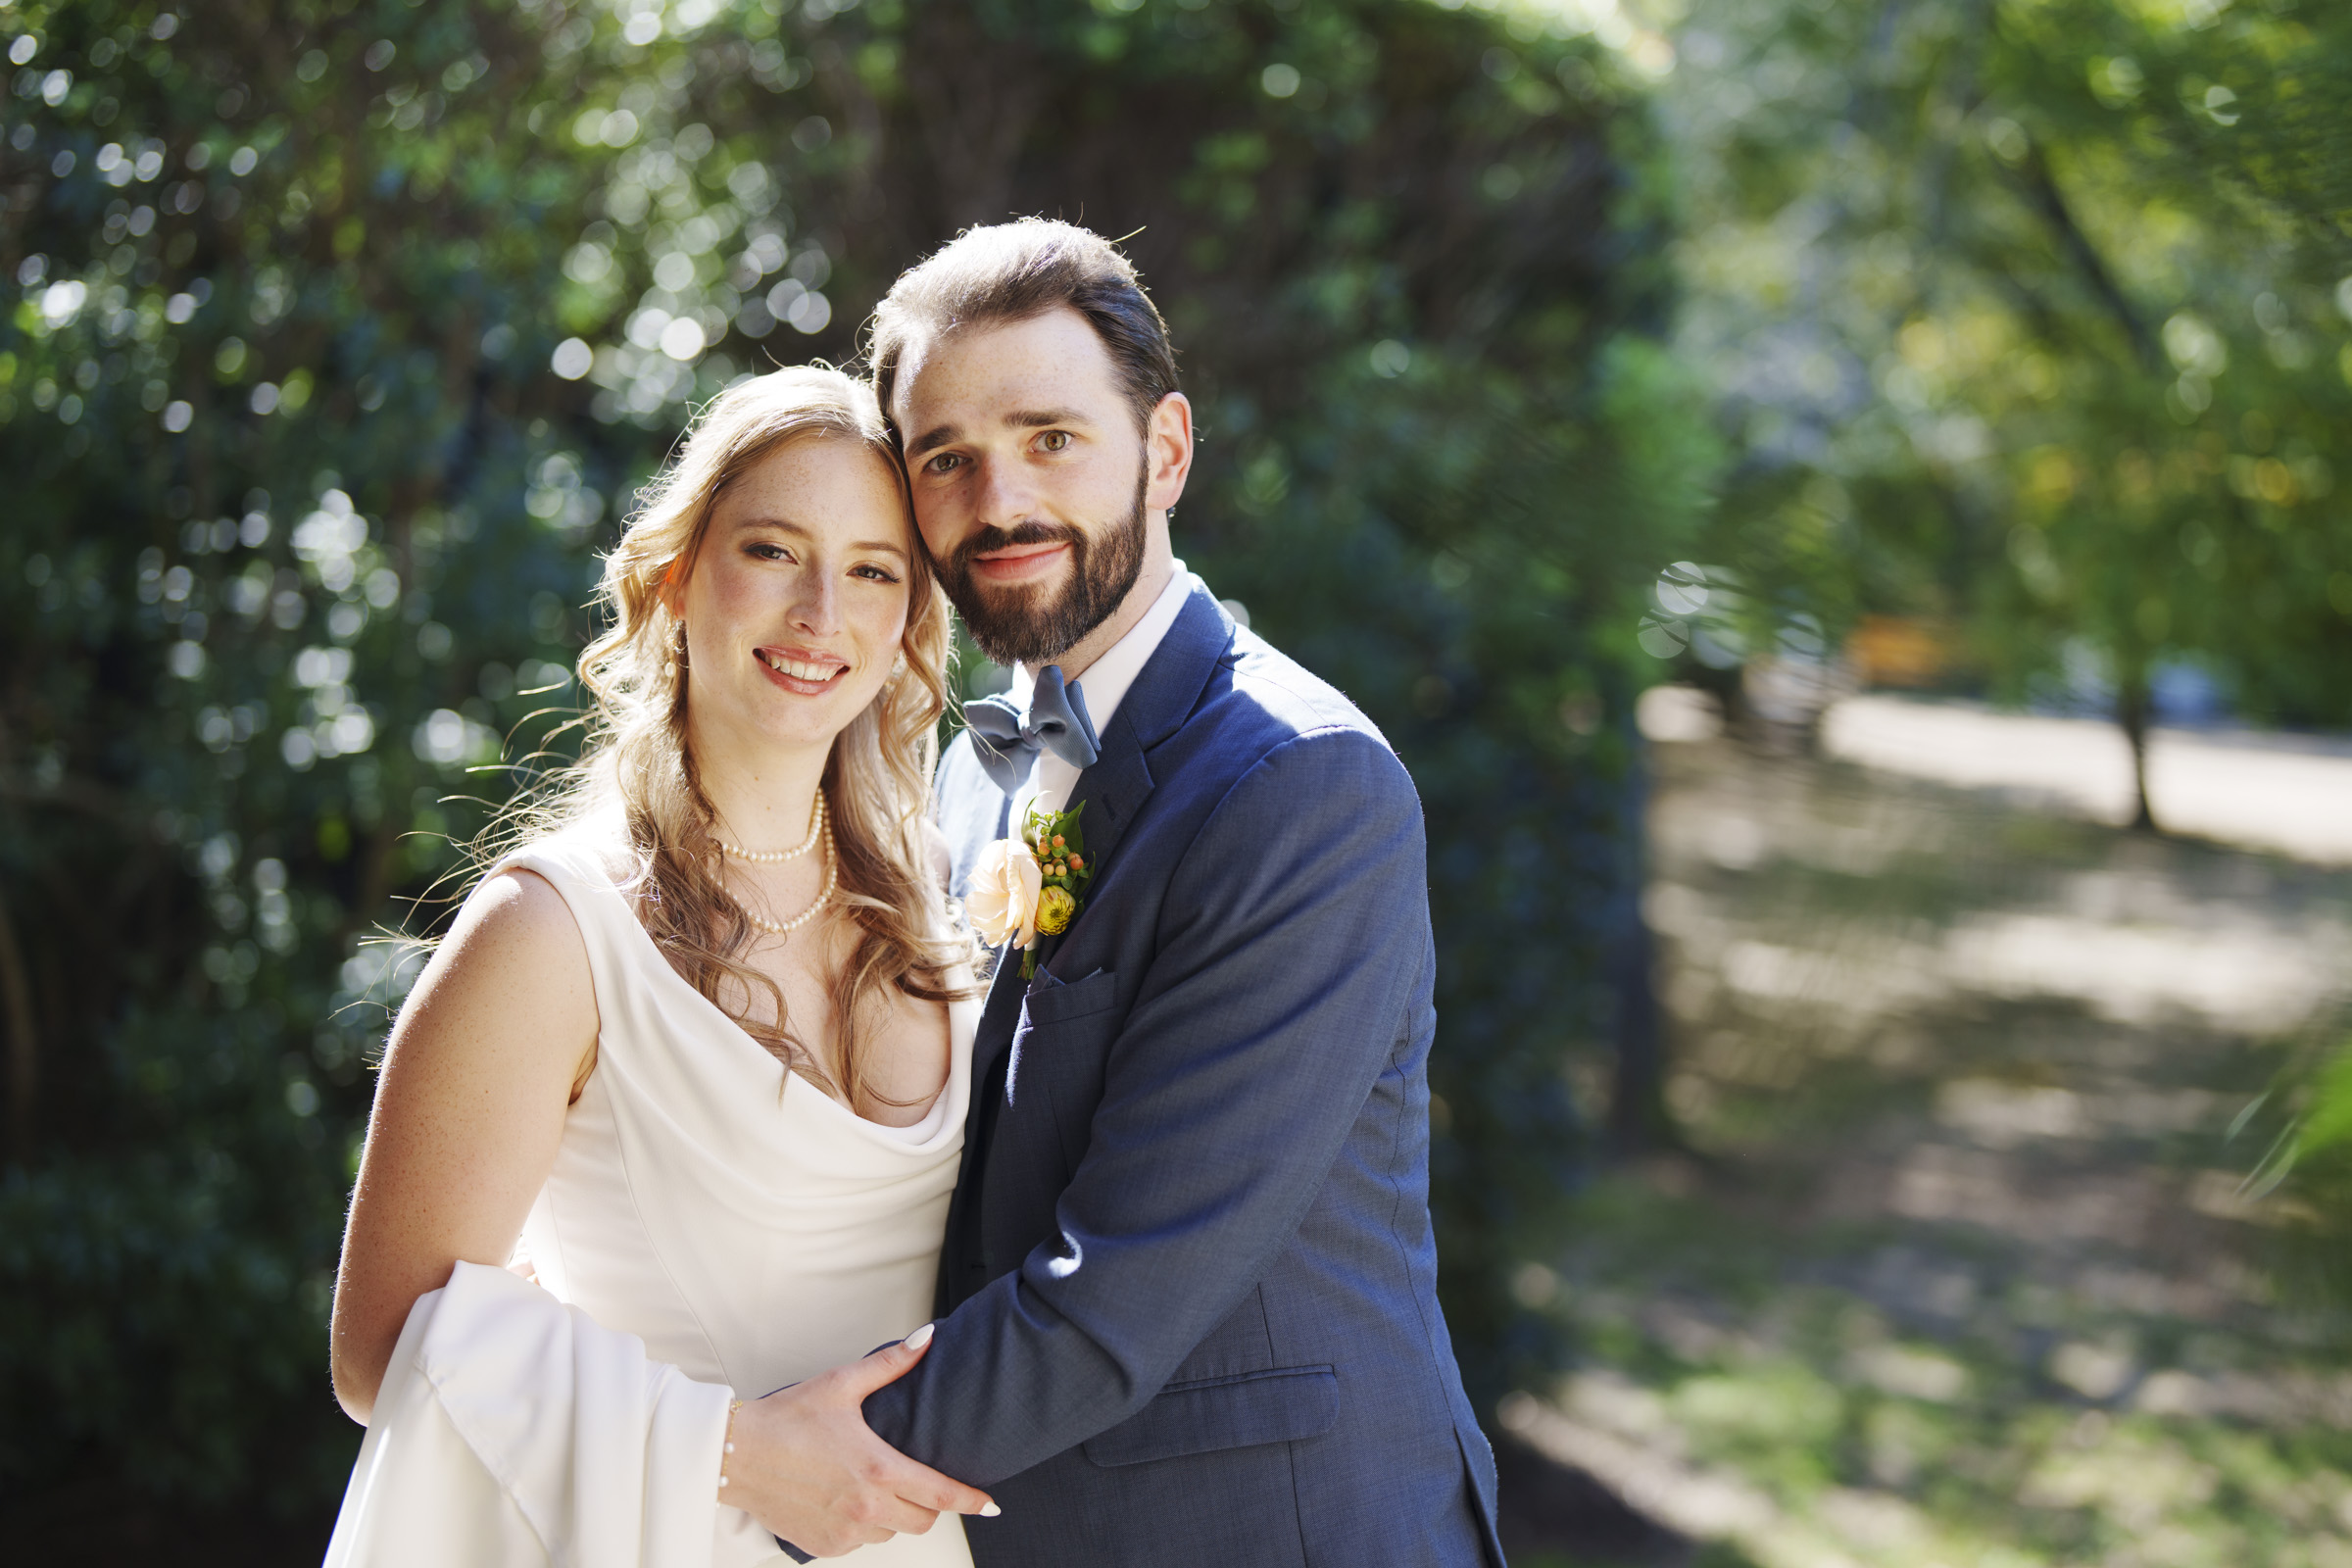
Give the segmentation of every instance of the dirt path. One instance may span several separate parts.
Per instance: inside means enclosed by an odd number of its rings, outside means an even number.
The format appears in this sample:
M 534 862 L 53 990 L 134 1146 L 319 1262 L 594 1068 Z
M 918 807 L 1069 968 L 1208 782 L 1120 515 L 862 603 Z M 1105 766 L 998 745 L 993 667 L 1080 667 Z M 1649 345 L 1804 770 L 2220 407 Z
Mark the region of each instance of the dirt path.
M 2333 1314 L 2279 1299 L 2279 1207 L 2241 1189 L 2278 1121 L 2267 1105 L 2230 1130 L 2292 1055 L 2342 1035 L 2352 1014 L 2352 873 L 2038 815 L 1980 796 L 1714 741 L 1658 747 L 1649 903 L 1679 1063 L 1669 1096 L 1700 1158 L 1664 1160 L 1594 1183 L 1570 1252 L 1522 1271 L 1522 1298 L 1560 1314 L 1583 1348 L 1583 1366 L 1559 1385 L 1507 1400 L 1503 1422 L 1544 1454 L 1581 1468 L 1679 1536 L 1581 1559 L 1522 1549 L 1518 1566 L 1611 1561 L 1797 1565 L 2352 1565 L 2352 1361 Z

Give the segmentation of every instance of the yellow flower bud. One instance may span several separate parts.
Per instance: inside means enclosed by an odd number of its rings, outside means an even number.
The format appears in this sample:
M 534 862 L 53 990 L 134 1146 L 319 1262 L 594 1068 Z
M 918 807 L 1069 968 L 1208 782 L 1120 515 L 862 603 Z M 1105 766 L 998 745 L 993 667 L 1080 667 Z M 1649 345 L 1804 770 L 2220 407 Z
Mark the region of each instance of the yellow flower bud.
M 1036 930 L 1043 935 L 1058 934 L 1066 929 L 1077 909 L 1077 901 L 1067 890 L 1059 887 L 1046 887 L 1040 894 L 1036 909 Z

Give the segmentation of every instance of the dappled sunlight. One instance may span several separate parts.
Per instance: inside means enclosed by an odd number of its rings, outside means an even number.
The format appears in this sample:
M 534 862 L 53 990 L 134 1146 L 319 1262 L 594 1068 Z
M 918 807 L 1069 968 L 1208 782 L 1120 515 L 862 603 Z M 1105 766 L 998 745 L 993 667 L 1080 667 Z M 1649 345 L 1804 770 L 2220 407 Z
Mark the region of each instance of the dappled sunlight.
M 1944 950 L 1945 971 L 1954 987 L 1992 996 L 2060 998 L 2080 1002 L 2099 1017 L 2127 1023 L 2150 1023 L 2183 1010 L 2216 1025 L 2260 1033 L 2288 1028 L 2304 1021 L 2346 989 L 2352 935 L 2339 926 L 2299 932 L 2135 926 L 2058 914 L 2014 913 L 1975 920 L 1951 933 Z
M 1869 695 L 1838 702 L 1823 717 L 1822 740 L 1828 754 L 1872 767 L 1952 785 L 1999 788 L 2026 800 L 2119 824 L 2131 821 L 2133 810 L 2131 753 L 2121 729 L 2110 721 L 2007 712 L 1959 702 L 1927 703 Z M 2352 739 L 2158 727 L 2149 740 L 2149 791 L 2158 820 L 2172 830 L 2329 863 L 2352 863 Z
M 1657 748 L 1647 915 L 1661 942 L 1674 1062 L 1668 1095 L 1696 1152 L 1612 1173 L 1586 1195 L 1568 1253 L 1543 1267 L 1542 1302 L 1575 1337 L 1577 1367 L 1505 1402 L 1501 1424 L 1538 1452 L 1592 1474 L 1658 1522 L 1757 1565 L 2352 1564 L 2352 1376 L 2336 1364 L 2344 1324 L 2280 1297 L 2267 1249 L 2302 1217 L 2297 1200 L 2249 1179 L 2278 1122 L 2261 1098 L 2298 1041 L 2327 1038 L 2352 1010 L 2352 875 L 2306 863 L 2150 838 L 2021 804 L 2018 764 L 1965 788 L 1750 748 L 1690 722 Z

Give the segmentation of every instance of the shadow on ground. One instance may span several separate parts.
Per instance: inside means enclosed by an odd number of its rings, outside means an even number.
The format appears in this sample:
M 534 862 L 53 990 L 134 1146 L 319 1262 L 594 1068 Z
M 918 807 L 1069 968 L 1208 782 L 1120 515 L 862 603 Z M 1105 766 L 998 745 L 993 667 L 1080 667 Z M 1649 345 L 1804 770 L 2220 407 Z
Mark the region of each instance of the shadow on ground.
M 1514 1441 L 1575 1476 L 1519 1471 L 1561 1502 L 1517 1501 L 1526 1563 L 1699 1562 L 1710 1545 L 1766 1565 L 2352 1565 L 2352 1362 L 2339 1313 L 2281 1299 L 2274 1266 L 2296 1212 L 2245 1184 L 2279 1122 L 2265 1095 L 2285 1065 L 2343 1037 L 2352 976 L 2352 872 L 2040 815 L 1991 798 L 1714 742 L 1659 747 L 1647 912 L 1663 951 L 1660 980 L 1678 1059 L 1668 1098 L 1698 1155 L 1608 1173 L 1584 1196 L 1573 1246 L 1520 1271 L 1521 1298 L 1560 1317 L 1583 1360 L 1556 1385 L 1512 1396 L 1499 1413 Z M 1591 1495 L 1595 1488 L 1658 1527 L 1642 1537 Z
M 1665 1527 L 1628 1504 L 1618 1494 L 1581 1469 L 1557 1463 L 1518 1439 L 1502 1433 L 1494 1444 L 1501 1500 L 1499 1531 L 1511 1568 L 1752 1568 L 1747 1557 L 1727 1544 L 1699 1542 Z

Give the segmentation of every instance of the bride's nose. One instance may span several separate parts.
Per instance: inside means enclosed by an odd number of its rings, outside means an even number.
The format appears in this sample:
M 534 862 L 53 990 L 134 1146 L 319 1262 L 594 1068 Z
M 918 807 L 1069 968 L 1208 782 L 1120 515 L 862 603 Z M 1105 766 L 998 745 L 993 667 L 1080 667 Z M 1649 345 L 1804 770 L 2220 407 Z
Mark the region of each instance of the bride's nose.
M 831 573 L 807 572 L 799 575 L 790 611 L 793 623 L 797 629 L 814 636 L 832 636 L 841 630 L 841 590 Z

